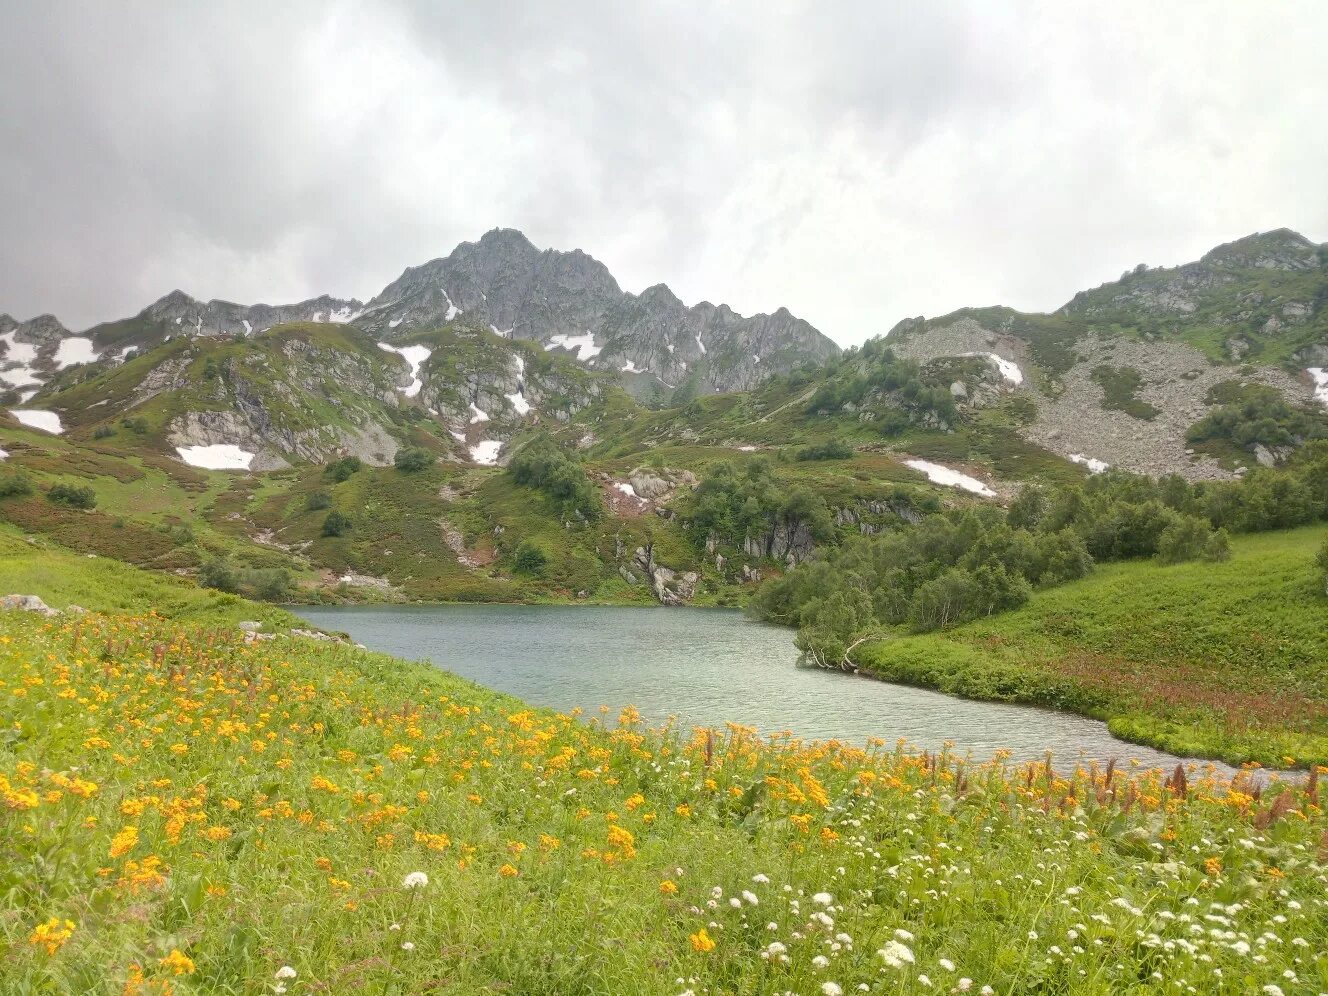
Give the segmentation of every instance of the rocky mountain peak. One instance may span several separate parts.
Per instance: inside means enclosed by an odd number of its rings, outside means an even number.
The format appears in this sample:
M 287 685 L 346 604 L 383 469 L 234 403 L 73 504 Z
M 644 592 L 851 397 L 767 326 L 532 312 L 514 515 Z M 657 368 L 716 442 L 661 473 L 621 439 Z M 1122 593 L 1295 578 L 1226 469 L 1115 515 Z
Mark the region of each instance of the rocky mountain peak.
M 1245 269 L 1257 268 L 1287 270 L 1313 270 L 1321 267 L 1320 247 L 1304 236 L 1288 228 L 1281 228 L 1263 233 L 1256 233 L 1216 247 L 1204 255 L 1200 262 L 1204 264 Z

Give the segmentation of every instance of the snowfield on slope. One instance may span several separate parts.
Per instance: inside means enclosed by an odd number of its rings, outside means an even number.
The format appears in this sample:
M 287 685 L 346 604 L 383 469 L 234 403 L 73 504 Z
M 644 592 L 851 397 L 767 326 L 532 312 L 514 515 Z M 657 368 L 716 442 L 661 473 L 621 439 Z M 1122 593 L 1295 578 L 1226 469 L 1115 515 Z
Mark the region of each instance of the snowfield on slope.
M 56 412 L 32 409 L 10 409 L 10 413 L 16 417 L 20 423 L 28 427 L 58 435 L 64 432 L 60 416 Z
M 919 459 L 904 460 L 905 465 L 926 475 L 932 482 L 946 486 L 959 488 L 986 497 L 995 497 L 996 493 L 982 481 L 942 465 Z
M 182 447 L 176 447 L 177 452 L 186 464 L 199 468 L 215 470 L 248 470 L 255 454 L 244 450 L 233 444 L 213 444 Z

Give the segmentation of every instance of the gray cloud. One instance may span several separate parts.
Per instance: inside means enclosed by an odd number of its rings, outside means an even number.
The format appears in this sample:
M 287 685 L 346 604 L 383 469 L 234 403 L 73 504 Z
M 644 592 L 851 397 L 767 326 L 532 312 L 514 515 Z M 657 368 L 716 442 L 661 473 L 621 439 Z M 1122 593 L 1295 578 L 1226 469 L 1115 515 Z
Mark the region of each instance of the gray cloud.
M 1215 7 L 1206 3 L 904 3 L 707 5 L 383 3 L 21 4 L 10 0 L 0 35 L 0 309 L 21 317 L 52 310 L 74 328 L 130 313 L 175 286 L 198 296 L 276 302 L 328 293 L 368 297 L 400 272 L 498 224 L 522 228 L 538 245 L 584 249 L 606 262 L 628 290 L 665 280 L 686 300 L 724 300 L 746 313 L 786 305 L 846 344 L 887 329 L 900 317 L 993 302 L 1045 310 L 1139 262 L 1176 263 L 1251 231 L 1289 224 L 1318 240 L 1328 236 L 1328 146 L 1319 56 L 1328 10 L 1313 0 Z

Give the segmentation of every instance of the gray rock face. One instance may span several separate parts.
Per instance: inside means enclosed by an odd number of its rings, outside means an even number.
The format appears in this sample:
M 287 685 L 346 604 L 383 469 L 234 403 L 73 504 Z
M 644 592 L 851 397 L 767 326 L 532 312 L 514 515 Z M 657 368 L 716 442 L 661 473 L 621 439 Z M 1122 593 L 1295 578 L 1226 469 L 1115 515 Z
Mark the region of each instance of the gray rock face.
M 664 284 L 653 286 L 638 296 L 623 291 L 604 265 L 582 252 L 539 251 L 519 231 L 495 229 L 475 243 L 463 243 L 449 256 L 409 269 L 367 304 L 355 323 L 382 338 L 395 339 L 413 330 L 435 327 L 462 315 L 504 336 L 534 340 L 547 348 L 564 350 L 595 369 L 617 371 L 638 391 L 658 386 L 670 390 L 690 380 L 701 393 L 753 387 L 772 373 L 785 371 L 806 360 L 820 360 L 838 353 L 838 347 L 806 322 L 781 309 L 770 315 L 740 316 L 727 307 L 706 302 L 687 308 Z
M 108 339 L 117 325 L 134 324 L 145 330 L 156 330 L 162 337 L 177 335 L 202 336 L 261 332 L 275 325 L 292 322 L 315 322 L 346 323 L 353 320 L 363 307 L 359 301 L 334 298 L 326 295 L 294 304 L 273 306 L 261 304 L 247 306 L 219 300 L 200 301 L 177 289 L 150 305 L 132 319 L 93 327 L 86 333 L 96 339 Z M 154 336 L 143 336 L 148 341 L 156 341 Z
M 633 563 L 642 571 L 656 599 L 663 605 L 682 605 L 690 601 L 695 595 L 695 591 L 700 579 L 699 573 L 691 572 L 680 572 L 655 562 L 652 545 L 645 547 L 638 547 L 635 552 Z M 625 572 L 624 577 L 632 577 L 631 572 Z

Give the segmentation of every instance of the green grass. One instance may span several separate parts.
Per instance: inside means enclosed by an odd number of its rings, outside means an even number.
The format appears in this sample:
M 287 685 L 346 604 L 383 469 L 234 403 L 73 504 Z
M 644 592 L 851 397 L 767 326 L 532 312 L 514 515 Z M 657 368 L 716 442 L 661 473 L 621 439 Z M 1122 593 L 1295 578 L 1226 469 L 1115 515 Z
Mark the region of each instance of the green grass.
M 269 628 L 307 625 L 280 607 L 247 601 L 237 596 L 204 589 L 176 577 L 139 569 L 104 557 L 90 557 L 53 544 L 41 537 L 30 540 L 12 526 L 0 524 L 0 575 L 3 593 L 36 594 L 53 607 L 62 610 L 72 603 L 95 612 L 140 614 L 150 612 L 164 618 L 215 625 L 232 624 L 244 619 L 263 621 Z
M 854 658 L 866 671 L 888 679 L 920 684 L 971 697 L 1025 702 L 1065 708 L 1109 721 L 1113 734 L 1177 753 L 1275 765 L 1328 763 L 1328 603 L 1313 558 L 1326 533 L 1322 526 L 1235 538 L 1231 561 L 1218 564 L 1197 562 L 1165 567 L 1147 561 L 1102 565 L 1084 580 L 1040 592 L 1022 609 L 941 633 L 893 638 L 867 646 Z
M 28 545 L 0 530 L 0 569 L 48 598 L 135 613 L 40 619 L 26 613 L 0 613 L 0 855 L 0 971 L 6 993 L 183 994 L 308 993 L 568 994 L 578 996 L 872 992 L 1106 993 L 1316 991 L 1328 985 L 1325 822 L 1315 787 L 1275 786 L 1261 795 L 1192 767 L 1183 783 L 1156 773 L 967 761 L 869 745 L 765 743 L 740 727 L 715 734 L 643 731 L 630 710 L 600 725 L 535 709 L 432 668 L 348 647 L 288 637 L 249 645 L 221 623 L 260 610 L 237 599 L 226 605 L 171 581 Z M 144 615 L 166 605 L 185 623 Z

